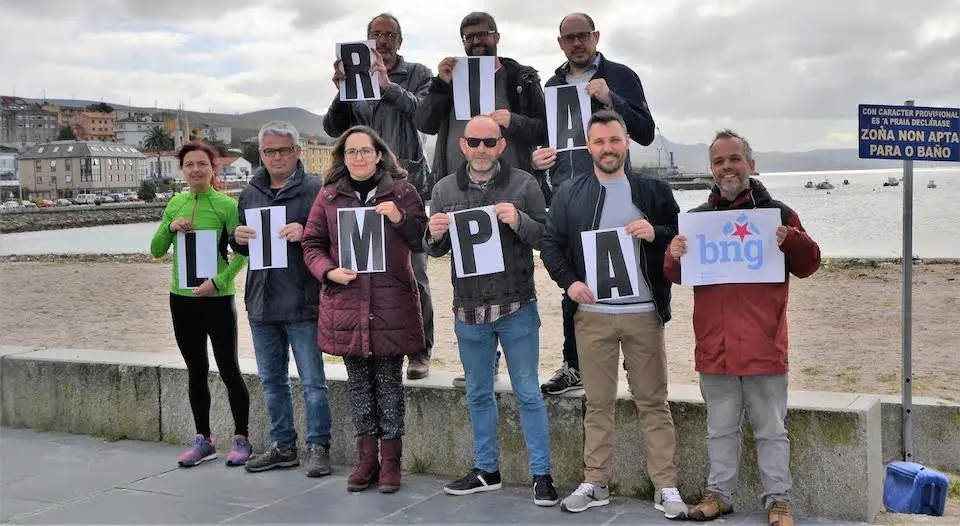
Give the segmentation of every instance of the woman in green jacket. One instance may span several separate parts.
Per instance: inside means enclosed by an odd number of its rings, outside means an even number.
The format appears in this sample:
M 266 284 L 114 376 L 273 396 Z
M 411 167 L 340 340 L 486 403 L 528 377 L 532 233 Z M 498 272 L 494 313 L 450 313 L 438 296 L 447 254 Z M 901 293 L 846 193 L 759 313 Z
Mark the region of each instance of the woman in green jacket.
M 170 306 L 176 341 L 187 366 L 189 381 L 189 398 L 197 430 L 194 446 L 179 456 L 179 466 L 189 467 L 217 457 L 210 426 L 210 394 L 207 381 L 209 369 L 206 343 L 209 336 L 220 375 L 226 387 L 235 425 L 232 448 L 227 458 L 227 466 L 243 465 L 253 450 L 248 440 L 249 395 L 239 368 L 237 352 L 237 316 L 234 301 L 234 279 L 248 259 L 236 253 L 228 264 L 227 246 L 228 236 L 239 224 L 237 201 L 214 188 L 217 152 L 208 145 L 200 143 L 187 143 L 177 152 L 181 169 L 190 191 L 176 194 L 165 208 L 161 222 L 151 242 L 151 252 L 154 257 L 163 257 L 174 244 Z

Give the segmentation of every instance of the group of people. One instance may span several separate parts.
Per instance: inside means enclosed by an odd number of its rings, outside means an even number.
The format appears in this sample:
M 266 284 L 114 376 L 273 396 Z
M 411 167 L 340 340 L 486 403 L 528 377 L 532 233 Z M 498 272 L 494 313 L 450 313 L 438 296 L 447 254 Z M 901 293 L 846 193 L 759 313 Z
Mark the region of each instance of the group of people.
M 455 329 L 464 375 L 454 382 L 465 387 L 474 441 L 474 468 L 443 487 L 447 494 L 464 495 L 501 488 L 497 406 L 494 390 L 502 351 L 518 406 L 536 504 L 577 512 L 609 504 L 619 367 L 622 362 L 642 424 L 655 506 L 671 519 L 710 520 L 731 512 L 740 456 L 740 426 L 745 415 L 754 429 L 765 505 L 771 525 L 791 526 L 789 448 L 786 430 L 788 279 L 781 283 L 711 285 L 694 287 L 695 357 L 708 416 L 709 477 L 700 503 L 688 507 L 677 490 L 676 437 L 668 402 L 664 326 L 671 318 L 671 283 L 678 283 L 687 238 L 678 231 L 679 208 L 667 183 L 630 171 L 629 143 L 651 144 L 655 126 L 637 73 L 597 52 L 599 34 L 588 14 L 573 13 L 560 21 L 558 42 L 567 59 L 546 84 L 586 83 L 593 110 L 587 129 L 587 148 L 558 152 L 548 146 L 543 90 L 536 70 L 496 53 L 500 35 L 490 14 L 477 12 L 465 16 L 459 29 L 467 56 L 496 56 L 496 111 L 459 121 L 454 112 L 452 74 L 456 58 L 444 58 L 435 77 L 427 66 L 406 61 L 398 52 L 404 38 L 397 18 L 382 13 L 368 23 L 367 38 L 376 41 L 375 73 L 381 88 L 381 100 L 348 102 L 335 98 L 324 118 L 324 128 L 335 140 L 332 167 L 319 179 L 303 172 L 298 130 L 286 122 L 263 125 L 258 136 L 262 164 L 236 201 L 215 189 L 216 151 L 201 143 L 186 143 L 177 154 L 189 189 L 170 200 L 150 248 L 158 258 L 175 244 L 170 306 L 176 340 L 189 370 L 189 396 L 197 431 L 194 445 L 178 459 L 186 467 L 217 457 L 210 429 L 206 340 L 209 335 L 236 425 L 227 463 L 254 472 L 303 464 L 308 477 L 330 474 L 330 407 L 321 353 L 344 357 L 359 462 L 347 480 L 348 491 L 400 489 L 404 422 L 403 364 L 409 380 L 427 377 L 433 342 L 433 309 L 426 269 L 427 257 L 442 257 L 451 251 L 451 212 L 494 206 L 505 269 L 496 275 L 459 277 L 451 257 Z M 748 141 L 726 129 L 709 144 L 710 164 L 715 183 L 708 201 L 691 212 L 761 208 L 779 209 L 782 224 L 775 234 L 789 276 L 806 277 L 820 267 L 819 247 L 805 232 L 796 213 L 750 176 L 756 167 Z M 246 224 L 247 209 L 284 206 L 287 221 L 278 234 L 286 242 L 287 267 L 247 270 L 245 301 L 270 424 L 271 448 L 254 456 L 248 437 L 249 396 L 238 367 L 234 278 L 246 263 L 251 241 L 265 234 Z M 629 299 L 597 299 L 588 286 L 580 232 L 624 226 L 637 254 L 640 292 Z M 550 435 L 544 397 L 578 389 L 585 390 L 583 483 L 561 502 L 552 478 Z M 362 273 L 341 266 L 338 209 L 372 207 L 384 220 L 384 272 Z M 534 249 L 563 293 L 563 364 L 551 379 L 539 385 L 540 317 L 534 278 Z M 206 229 L 216 238 L 216 275 L 183 281 L 177 251 L 191 249 L 180 239 Z M 297 365 L 306 408 L 306 453 L 299 454 L 287 365 L 291 349 Z M 420 133 L 438 135 L 432 169 L 428 166 Z M 335 63 L 333 81 L 339 86 L 341 68 Z

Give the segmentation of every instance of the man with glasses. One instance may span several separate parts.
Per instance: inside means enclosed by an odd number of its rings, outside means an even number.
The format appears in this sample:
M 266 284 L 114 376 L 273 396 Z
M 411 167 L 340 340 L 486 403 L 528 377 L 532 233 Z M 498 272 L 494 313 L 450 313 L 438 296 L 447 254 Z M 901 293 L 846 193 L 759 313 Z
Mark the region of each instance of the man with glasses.
M 640 80 L 636 73 L 626 66 L 607 59 L 596 50 L 600 36 L 591 17 L 584 13 L 574 13 L 562 18 L 558 43 L 568 59 L 546 83 L 546 86 L 586 83 L 586 90 L 591 96 L 591 113 L 604 109 L 611 109 L 623 118 L 629 138 L 647 147 L 654 140 L 655 124 L 648 107 Z M 574 327 L 574 317 L 578 304 L 563 294 L 562 305 L 564 341 L 562 350 L 563 364 L 541 388 L 545 394 L 556 395 L 583 387 L 581 378 Z M 554 191 L 565 181 L 577 176 L 594 173 L 594 161 L 587 149 L 570 150 L 558 153 L 554 148 L 545 147 L 534 151 L 532 161 L 536 170 L 549 170 L 549 180 Z M 628 149 L 625 163 L 628 171 L 631 165 Z
M 319 285 L 305 266 L 300 242 L 311 207 L 321 188 L 321 180 L 305 173 L 301 162 L 298 130 L 288 122 L 276 121 L 265 124 L 259 131 L 259 144 L 263 166 L 256 171 L 239 196 L 239 225 L 229 238 L 235 252 L 249 256 L 249 242 L 259 234 L 246 224 L 245 210 L 266 207 L 285 207 L 287 224 L 278 233 L 287 246 L 287 267 L 247 271 L 245 300 L 258 369 L 270 423 L 271 449 L 249 459 L 245 467 L 250 473 L 283 467 L 299 465 L 288 364 L 290 348 L 296 363 L 305 405 L 306 454 L 303 462 L 308 478 L 331 474 L 329 455 L 331 424 L 328 390 L 322 357 L 317 347 L 317 328 Z
M 520 417 L 520 423 L 529 455 L 535 505 L 553 507 L 559 500 L 551 475 L 550 442 L 547 414 L 542 395 L 538 388 L 540 322 L 534 281 L 533 250 L 540 248 L 546 214 L 544 198 L 537 182 L 529 173 L 514 167 L 502 156 L 508 145 L 501 133 L 501 125 L 493 117 L 480 115 L 470 119 L 457 143 L 466 160 L 454 174 L 439 181 L 433 189 L 431 211 L 426 241 L 430 255 L 441 258 L 451 250 L 451 212 L 493 205 L 497 219 L 505 270 L 497 274 L 458 278 L 451 258 L 455 328 L 461 360 L 465 373 L 467 399 L 474 440 L 474 468 L 465 476 L 446 485 L 443 491 L 454 496 L 501 489 L 497 402 L 494 392 L 494 376 L 498 340 L 503 349 Z
M 354 125 L 366 125 L 374 129 L 385 141 L 409 174 L 409 181 L 416 186 L 424 202 L 429 199 L 433 181 L 419 134 L 413 120 L 417 108 L 425 96 L 433 75 L 431 70 L 422 64 L 405 61 L 398 51 L 403 41 L 402 32 L 399 21 L 391 14 L 381 13 L 368 23 L 367 38 L 376 41 L 376 60 L 373 67 L 377 73 L 383 100 L 347 102 L 340 101 L 339 94 L 335 96 L 323 120 L 324 131 L 334 139 Z M 425 343 L 422 351 L 409 356 L 407 379 L 421 379 L 428 375 L 434 337 L 434 326 L 432 302 L 424 252 L 413 252 L 411 256 L 419 291 L 424 325 Z M 335 62 L 333 81 L 338 88 L 343 75 Z

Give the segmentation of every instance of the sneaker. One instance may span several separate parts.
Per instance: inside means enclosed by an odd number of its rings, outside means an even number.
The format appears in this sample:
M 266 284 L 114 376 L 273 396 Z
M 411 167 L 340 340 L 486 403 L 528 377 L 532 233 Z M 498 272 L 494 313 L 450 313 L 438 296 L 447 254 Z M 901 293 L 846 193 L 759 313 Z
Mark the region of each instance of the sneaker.
M 469 474 L 444 486 L 443 490 L 448 494 L 461 496 L 481 492 L 499 490 L 502 486 L 500 472 L 496 471 L 491 473 L 485 472 L 479 469 L 473 469 Z
M 675 488 L 664 488 L 656 490 L 654 497 L 654 507 L 659 511 L 664 512 L 666 519 L 686 519 L 689 509 L 680 496 L 679 491 Z
M 554 485 L 551 474 L 533 476 L 534 503 L 538 506 L 542 506 L 547 507 L 556 505 L 559 501 L 559 497 Z
M 422 379 L 428 376 L 430 367 L 429 361 L 417 358 L 411 358 L 409 361 L 406 373 L 407 380 L 417 380 Z
M 688 514 L 688 519 L 696 521 L 711 521 L 723 515 L 734 512 L 731 504 L 725 501 L 722 496 L 715 493 L 708 492 L 703 497 L 700 503 L 695 506 Z
M 248 460 L 245 466 L 246 471 L 251 472 L 259 472 L 277 468 L 284 468 L 293 467 L 299 465 L 299 461 L 296 448 L 280 448 L 277 443 L 273 443 L 271 448 L 262 454 L 255 455 Z
M 307 477 L 322 477 L 330 474 L 331 470 L 329 454 L 329 444 L 317 444 L 311 443 L 307 445 L 306 456 L 304 462 Z
M 193 467 L 205 461 L 214 459 L 218 456 L 215 448 L 213 438 L 199 434 L 196 435 L 194 444 L 190 449 L 179 456 L 178 463 L 180 467 Z
M 541 390 L 544 394 L 551 395 L 559 395 L 575 389 L 582 389 L 583 385 L 580 373 L 575 369 L 571 368 L 564 364 L 564 366 L 558 369 L 550 380 L 541 385 Z
M 575 513 L 582 512 L 591 507 L 609 505 L 609 489 L 605 486 L 598 486 L 588 483 L 581 483 L 573 493 L 562 501 L 561 506 L 562 510 Z
M 226 465 L 231 467 L 245 465 L 252 453 L 252 447 L 246 436 L 236 435 L 233 438 L 233 444 L 230 452 L 227 457 Z
M 779 500 L 773 502 L 768 515 L 768 522 L 769 526 L 794 526 L 794 521 L 792 515 L 790 502 Z

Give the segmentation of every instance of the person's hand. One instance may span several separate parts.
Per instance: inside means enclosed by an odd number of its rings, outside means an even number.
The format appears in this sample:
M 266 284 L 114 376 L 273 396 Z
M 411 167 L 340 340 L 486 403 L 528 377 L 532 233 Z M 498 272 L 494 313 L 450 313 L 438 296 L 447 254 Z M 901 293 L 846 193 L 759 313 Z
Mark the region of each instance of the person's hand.
M 586 284 L 580 281 L 575 281 L 567 290 L 567 296 L 578 304 L 592 304 L 597 303 L 593 293 Z
M 393 201 L 388 201 L 378 204 L 375 208 L 376 212 L 386 217 L 390 222 L 395 224 L 400 222 L 403 218 L 403 214 Z
M 592 97 L 604 104 L 608 106 L 612 105 L 612 100 L 611 91 L 609 88 L 605 79 L 601 78 L 602 79 L 594 79 L 587 83 L 586 88 L 586 92 Z
M 457 59 L 453 57 L 446 57 L 438 64 L 438 77 L 446 83 L 451 84 L 452 82 L 452 72 L 457 63 Z
M 495 110 L 490 116 L 500 127 L 505 128 L 509 128 L 511 120 L 511 112 L 506 109 Z
M 450 216 L 445 213 L 437 213 L 430 216 L 428 225 L 431 236 L 435 241 L 439 241 L 449 230 L 451 222 Z
M 328 280 L 335 282 L 341 285 L 346 285 L 353 281 L 358 275 L 357 271 L 341 267 L 339 267 L 329 271 L 326 276 Z
M 334 72 L 332 80 L 337 90 L 339 90 L 340 86 L 340 82 L 344 79 L 344 75 L 340 70 L 340 60 L 334 61 Z
M 304 230 L 303 225 L 297 222 L 293 222 L 285 225 L 279 232 L 279 237 L 288 241 L 289 242 L 299 242 L 302 238 Z
M 212 296 L 216 294 L 217 290 L 213 283 L 211 279 L 206 279 L 200 286 L 193 289 L 193 294 L 196 296 L 203 297 Z
M 672 240 L 668 249 L 671 256 L 678 260 L 687 253 L 687 245 L 686 243 L 687 237 L 682 234 L 677 234 Z
M 789 232 L 789 227 L 785 226 L 786 225 L 782 225 L 777 228 L 776 233 L 776 241 L 778 246 L 781 246 L 787 236 Z
M 239 245 L 247 245 L 251 239 L 256 239 L 256 230 L 251 227 L 244 225 L 240 225 L 235 229 L 234 233 L 234 237 Z
M 655 237 L 655 231 L 652 225 L 645 219 L 637 219 L 626 225 L 625 230 L 627 234 L 639 239 L 649 242 L 653 241 Z
M 375 48 L 371 48 L 373 52 L 375 59 L 371 69 L 371 73 L 376 73 L 380 87 L 385 90 L 390 85 L 390 81 L 387 69 L 379 52 Z
M 510 226 L 516 230 L 519 226 L 519 212 L 513 203 L 506 202 L 502 202 L 495 205 L 494 211 L 499 221 Z
M 557 156 L 557 152 L 555 148 L 547 147 L 539 148 L 534 151 L 532 155 L 532 163 L 535 169 L 542 170 L 551 168 L 556 164 Z
M 172 232 L 189 232 L 193 230 L 193 225 L 190 219 L 183 218 L 174 221 L 170 223 L 169 230 Z

